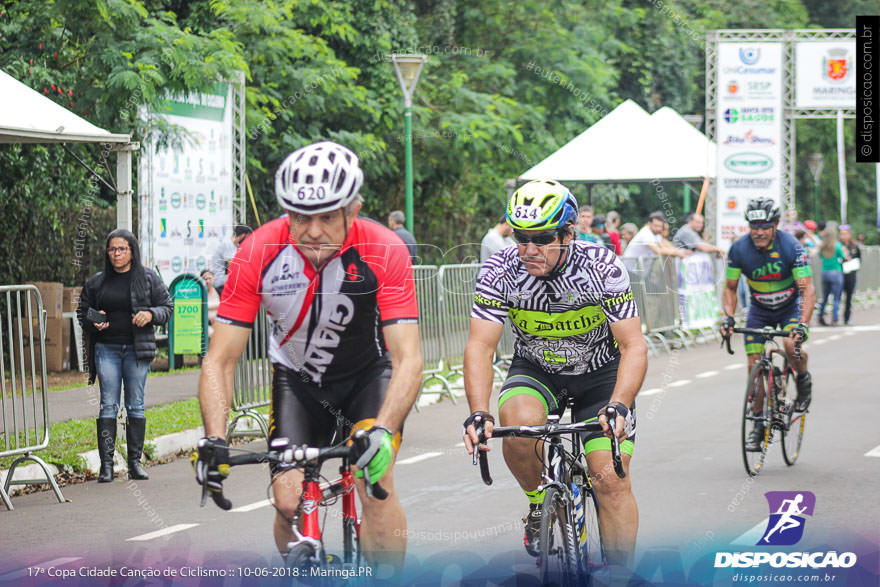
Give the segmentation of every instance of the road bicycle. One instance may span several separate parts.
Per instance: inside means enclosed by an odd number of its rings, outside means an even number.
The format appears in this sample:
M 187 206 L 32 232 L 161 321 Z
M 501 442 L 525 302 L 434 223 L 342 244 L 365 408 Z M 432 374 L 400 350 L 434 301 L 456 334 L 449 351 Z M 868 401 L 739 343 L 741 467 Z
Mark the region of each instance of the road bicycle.
M 229 466 L 250 464 L 275 463 L 287 469 L 296 468 L 303 470 L 302 493 L 291 524 L 294 539 L 287 544 L 286 567 L 291 571 L 290 576 L 303 576 L 324 577 L 333 569 L 358 569 L 363 563 L 359 544 L 360 521 L 357 515 L 354 478 L 349 467 L 368 441 L 365 430 L 358 430 L 350 440 L 342 421 L 338 421 L 334 439 L 344 439 L 331 447 L 292 446 L 286 438 L 274 439 L 268 452 L 258 452 L 230 446 Z M 319 508 L 327 508 L 335 504 L 341 498 L 342 504 L 342 558 L 327 554 L 324 545 Z M 233 504 L 220 492 L 210 492 L 203 486 L 201 505 L 205 505 L 208 493 L 220 509 L 229 510 Z M 339 477 L 329 481 L 321 475 L 321 467 L 327 460 L 340 459 Z M 385 500 L 388 494 L 377 482 L 365 485 L 367 496 Z
M 757 475 L 763 467 L 768 448 L 777 432 L 781 435 L 782 458 L 789 467 L 798 459 L 803 438 L 807 411 L 794 411 L 797 394 L 795 369 L 789 364 L 786 354 L 774 337 L 790 337 L 791 331 L 768 329 L 732 328 L 733 333 L 757 335 L 766 339 L 761 356 L 749 374 L 744 403 L 741 436 L 742 459 L 747 472 L 751 476 Z M 747 450 L 748 435 L 759 422 L 764 424 L 764 434 L 758 451 Z M 801 343 L 796 341 L 794 349 L 794 358 L 801 358 Z M 729 337 L 724 340 L 729 354 L 734 354 Z M 765 393 L 769 388 L 773 393 Z
M 559 415 L 550 415 L 545 425 L 495 427 L 492 432 L 492 439 L 511 437 L 533 438 L 544 442 L 536 442 L 536 457 L 541 460 L 543 484 L 538 487 L 544 492 L 539 540 L 539 564 L 542 584 L 555 583 L 565 585 L 577 584 L 579 577 L 588 574 L 592 568 L 607 565 L 598 525 L 598 502 L 591 482 L 580 434 L 602 431 L 598 421 L 561 423 Z M 486 451 L 476 448 L 473 457 L 474 464 L 479 464 L 483 480 L 488 486 L 492 484 Z M 615 473 L 621 478 L 625 477 L 618 438 L 611 437 L 612 460 Z M 609 422 L 616 422 L 616 410 L 607 407 L 606 416 Z M 481 444 L 487 443 L 481 426 L 477 431 Z M 565 446 L 564 441 L 569 442 L 571 449 Z

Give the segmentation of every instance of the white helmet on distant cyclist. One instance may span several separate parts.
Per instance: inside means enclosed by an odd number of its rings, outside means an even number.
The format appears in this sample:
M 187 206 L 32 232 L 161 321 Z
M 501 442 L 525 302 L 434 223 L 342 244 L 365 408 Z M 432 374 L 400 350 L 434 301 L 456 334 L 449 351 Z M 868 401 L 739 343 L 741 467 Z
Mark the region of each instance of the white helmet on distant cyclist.
M 331 141 L 322 141 L 298 149 L 287 156 L 278 169 L 275 176 L 275 192 L 278 202 L 284 209 L 296 213 L 308 215 L 325 213 L 345 207 L 355 199 L 363 182 L 363 174 L 358 163 L 358 157 L 350 149 Z

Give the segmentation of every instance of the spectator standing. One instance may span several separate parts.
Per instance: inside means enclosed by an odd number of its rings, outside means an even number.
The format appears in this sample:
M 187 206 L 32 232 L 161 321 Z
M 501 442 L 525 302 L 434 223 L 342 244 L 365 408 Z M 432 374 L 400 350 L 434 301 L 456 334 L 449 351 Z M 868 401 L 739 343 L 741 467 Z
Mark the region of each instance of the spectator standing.
M 666 222 L 662 213 L 658 211 L 651 214 L 648 222 L 631 240 L 624 251 L 623 258 L 652 257 L 663 255 L 683 257 L 689 255 L 690 251 L 682 249 L 678 249 L 663 239 L 662 234 Z
M 489 229 L 481 242 L 480 264 L 484 263 L 487 259 L 497 252 L 509 246 L 517 244 L 512 237 L 512 229 L 505 218 L 493 227 Z
M 113 461 L 116 437 L 116 420 L 123 389 L 127 416 L 126 437 L 129 478 L 141 480 L 150 478 L 140 463 L 145 439 L 145 422 L 144 389 L 150 365 L 156 354 L 154 326 L 167 323 L 172 313 L 172 301 L 160 276 L 153 270 L 142 265 L 138 241 L 129 230 L 117 229 L 107 235 L 104 270 L 89 278 L 82 289 L 76 316 L 88 338 L 89 386 L 98 378 L 100 393 L 100 411 L 96 421 L 98 450 L 101 464 L 98 483 L 113 481 Z M 88 318 L 90 308 L 107 317 L 103 321 L 95 322 Z
M 200 273 L 200 277 L 205 281 L 207 293 L 208 330 L 209 339 L 213 333 L 213 323 L 216 316 L 220 301 L 220 297 L 213 285 L 214 283 L 214 275 L 209 269 L 205 269 Z
M 223 240 L 213 254 L 210 265 L 210 269 L 214 276 L 214 287 L 220 296 L 227 278 L 227 272 L 229 264 L 234 257 L 238 247 L 241 243 L 252 231 L 250 227 L 240 224 L 235 226 L 229 240 Z
M 839 325 L 839 312 L 840 300 L 843 287 L 843 275 L 842 264 L 845 259 L 843 248 L 837 237 L 837 230 L 832 226 L 828 226 L 822 233 L 822 243 L 819 248 L 819 254 L 822 264 L 822 291 L 823 297 L 820 307 L 818 320 L 823 326 L 827 326 L 824 313 L 829 296 L 833 296 L 832 321 L 833 326 Z
M 588 205 L 581 205 L 578 210 L 578 218 L 575 225 L 576 239 L 601 244 L 601 240 L 592 232 L 592 224 L 594 216 L 594 212 L 592 206 Z
M 855 289 L 857 272 L 860 267 L 861 251 L 858 242 L 853 239 L 850 225 L 841 225 L 839 228 L 839 236 L 846 260 L 842 266 L 844 276 L 843 287 L 843 291 L 846 295 L 844 309 L 844 323 L 849 324 L 851 316 L 852 304 L 852 298 Z
M 609 235 L 605 232 L 606 222 L 605 216 L 601 215 L 596 215 L 593 220 L 591 226 L 594 236 L 600 239 L 601 243 L 611 251 L 615 251 L 615 247 Z
M 618 229 L 621 219 L 620 215 L 617 211 L 611 210 L 606 216 L 606 223 L 605 230 L 615 247 L 615 252 L 618 256 L 622 254 L 621 240 L 621 236 Z
M 637 226 L 633 223 L 625 223 L 620 228 L 621 249 L 624 253 L 629 244 L 638 232 L 639 230 Z
M 405 227 L 406 218 L 404 212 L 400 210 L 394 210 L 389 215 L 387 221 L 388 227 L 397 234 L 407 247 L 412 262 L 415 266 L 417 259 L 417 243 L 414 237 Z
M 814 220 L 807 219 L 804 223 L 805 240 L 803 245 L 808 253 L 812 255 L 816 253 L 818 247 L 821 243 L 821 239 L 816 233 L 818 225 Z
M 675 234 L 672 241 L 677 248 L 711 253 L 715 253 L 719 258 L 724 256 L 724 251 L 719 248 L 704 241 L 700 234 L 704 227 L 704 218 L 701 214 L 695 213 L 690 213 L 685 216 L 685 224 L 681 226 Z

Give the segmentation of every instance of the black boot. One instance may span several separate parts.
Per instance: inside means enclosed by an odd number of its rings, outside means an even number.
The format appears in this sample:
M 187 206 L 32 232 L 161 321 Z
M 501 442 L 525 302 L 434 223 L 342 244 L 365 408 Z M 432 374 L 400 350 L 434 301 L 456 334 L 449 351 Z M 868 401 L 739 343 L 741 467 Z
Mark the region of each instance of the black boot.
M 145 418 L 135 418 L 129 417 L 126 428 L 127 446 L 127 456 L 130 479 L 141 480 L 149 479 L 149 476 L 140 461 L 144 444 L 145 434 L 145 426 L 146 422 Z
M 116 418 L 96 418 L 99 457 L 101 465 L 98 480 L 99 483 L 105 483 L 112 482 L 113 478 L 113 464 L 115 448 L 116 434 Z

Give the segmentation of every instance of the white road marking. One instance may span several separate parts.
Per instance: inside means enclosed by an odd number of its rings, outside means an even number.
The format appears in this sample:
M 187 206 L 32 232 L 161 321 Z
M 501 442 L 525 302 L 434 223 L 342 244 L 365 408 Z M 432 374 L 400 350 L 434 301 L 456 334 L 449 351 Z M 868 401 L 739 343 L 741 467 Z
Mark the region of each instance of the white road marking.
M 875 457 L 880 458 L 880 445 L 878 445 L 878 446 L 865 453 L 865 455 L 863 456 L 870 457 Z
M 679 380 L 671 383 L 667 385 L 668 388 L 681 387 L 687 385 L 691 383 L 691 380 L 687 379 L 682 379 L 684 380 Z
M 838 340 L 842 337 L 840 336 L 842 335 L 836 334 L 831 336 L 826 340 L 832 340 L 830 341 Z
M 192 523 L 194 524 L 179 524 L 165 528 L 152 532 L 129 538 L 125 541 L 147 541 L 182 531 L 198 526 L 199 524 Z
M 656 394 L 661 393 L 664 391 L 662 388 L 651 388 L 651 389 L 640 391 L 637 396 L 648 396 Z
M 738 363 L 734 363 L 724 367 L 724 370 L 732 370 L 739 369 L 745 366 L 743 365 L 745 364 Z
M 41 568 L 45 569 L 51 567 L 60 567 L 81 559 L 83 557 L 64 557 L 30 565 L 29 567 L 16 570 L 0 575 L 0 582 L 6 582 L 15 579 L 21 578 L 28 576 L 30 568 Z
M 416 463 L 425 460 L 439 456 L 443 454 L 442 452 L 428 452 L 416 456 L 401 460 L 396 463 L 398 465 L 403 465 Z
M 456 444 L 455 447 L 463 447 L 465 446 L 464 442 L 460 442 Z
M 240 513 L 252 511 L 264 507 L 271 505 L 271 502 L 268 499 L 238 507 L 229 511 Z
M 699 379 L 711 377 L 718 374 L 720 372 L 716 370 L 711 370 L 696 375 L 695 377 Z
M 825 344 L 830 339 L 823 339 L 815 341 L 811 344 L 818 345 Z

